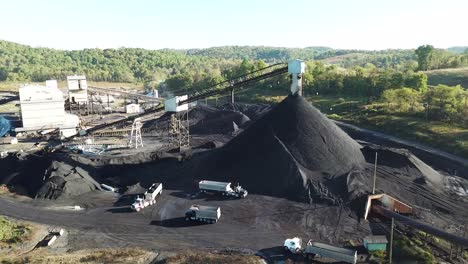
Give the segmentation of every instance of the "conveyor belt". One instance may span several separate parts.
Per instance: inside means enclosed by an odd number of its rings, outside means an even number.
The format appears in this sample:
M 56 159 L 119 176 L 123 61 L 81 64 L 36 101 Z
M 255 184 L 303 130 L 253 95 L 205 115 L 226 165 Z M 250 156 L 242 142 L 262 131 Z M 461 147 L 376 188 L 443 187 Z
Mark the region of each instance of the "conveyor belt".
M 208 88 L 200 90 L 196 90 L 188 93 L 188 99 L 179 102 L 179 105 L 185 104 L 209 97 L 214 95 L 221 94 L 250 85 L 259 81 L 288 72 L 288 68 L 283 64 L 275 64 L 265 68 L 257 70 L 241 76 L 236 77 L 233 79 L 222 82 Z M 164 106 L 159 106 L 141 114 L 125 118 L 112 122 L 98 125 L 87 130 L 88 134 L 110 127 L 125 123 L 125 122 L 132 121 L 137 118 L 153 114 L 164 111 Z
M 441 238 L 452 243 L 464 246 L 464 247 L 468 247 L 468 238 L 449 233 L 443 230 L 422 222 L 413 219 L 399 214 L 377 205 L 372 207 L 374 211 L 386 217 L 391 218 L 393 217 L 396 221 L 400 221 L 407 225 L 415 228 L 425 232 Z

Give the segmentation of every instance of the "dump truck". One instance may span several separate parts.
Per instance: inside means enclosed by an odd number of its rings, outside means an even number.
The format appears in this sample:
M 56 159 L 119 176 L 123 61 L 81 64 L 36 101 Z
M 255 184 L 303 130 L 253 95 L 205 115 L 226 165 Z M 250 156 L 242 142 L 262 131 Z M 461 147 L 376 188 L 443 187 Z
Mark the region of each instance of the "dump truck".
M 192 205 L 185 213 L 185 219 L 188 221 L 197 221 L 209 223 L 216 223 L 219 219 L 221 215 L 221 208 L 218 206 L 208 206 L 196 205 Z
M 286 239 L 284 243 L 284 247 L 285 251 L 294 254 L 302 254 L 305 258 L 323 257 L 331 259 L 338 261 L 355 264 L 357 261 L 357 251 L 349 249 L 338 247 L 316 242 L 312 242 L 312 240 L 309 240 L 304 249 L 302 246 L 302 241 L 299 237 L 295 237 L 291 239 Z
M 144 194 L 143 197 L 139 197 L 138 195 L 134 202 L 131 206 L 132 210 L 137 211 L 137 212 L 146 207 L 152 205 L 156 203 L 156 197 L 162 193 L 162 187 L 163 189 L 162 183 L 153 183 Z
M 199 188 L 200 192 L 204 193 L 206 192 L 219 193 L 222 195 L 229 196 L 233 196 L 238 198 L 242 198 L 247 196 L 248 192 L 240 186 L 239 185 L 237 186 L 233 189 L 230 182 L 223 182 L 213 181 L 203 180 L 199 182 Z

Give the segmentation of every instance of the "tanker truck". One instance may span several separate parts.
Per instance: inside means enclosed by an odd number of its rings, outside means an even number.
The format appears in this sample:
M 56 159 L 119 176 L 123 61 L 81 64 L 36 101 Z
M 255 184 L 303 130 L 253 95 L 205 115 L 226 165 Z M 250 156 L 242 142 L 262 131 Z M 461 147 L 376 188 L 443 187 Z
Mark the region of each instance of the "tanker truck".
M 237 197 L 238 198 L 242 198 L 247 196 L 248 192 L 240 186 L 237 186 L 233 189 L 230 182 L 223 182 L 213 181 L 203 180 L 199 182 L 199 188 L 200 192 L 204 193 L 209 192 L 214 193 L 218 193 L 222 195 L 229 196 Z

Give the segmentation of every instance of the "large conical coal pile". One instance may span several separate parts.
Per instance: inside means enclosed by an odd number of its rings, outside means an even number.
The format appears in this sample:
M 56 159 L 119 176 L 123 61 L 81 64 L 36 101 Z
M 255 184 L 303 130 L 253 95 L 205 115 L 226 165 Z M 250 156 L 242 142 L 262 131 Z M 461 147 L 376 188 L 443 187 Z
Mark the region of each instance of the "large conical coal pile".
M 348 183 L 352 182 L 356 186 L 356 172 L 366 162 L 360 150 L 360 145 L 351 138 L 318 110 L 312 106 L 303 98 L 299 96 L 289 96 L 283 101 L 222 148 L 214 152 L 200 170 L 199 177 L 237 182 L 249 190 L 257 193 L 304 201 L 323 199 L 329 200 L 336 203 L 349 193 Z

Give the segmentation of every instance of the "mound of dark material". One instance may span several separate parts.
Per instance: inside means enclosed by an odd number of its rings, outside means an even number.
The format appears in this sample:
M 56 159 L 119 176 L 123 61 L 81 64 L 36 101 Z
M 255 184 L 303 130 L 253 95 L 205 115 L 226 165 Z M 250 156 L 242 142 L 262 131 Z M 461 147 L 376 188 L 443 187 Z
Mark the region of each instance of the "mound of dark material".
M 360 150 L 360 145 L 352 139 L 325 116 L 307 102 L 304 98 L 297 96 L 289 96 L 269 112 L 250 126 L 221 149 L 214 151 L 210 158 L 205 163 L 198 177 L 238 182 L 252 192 L 309 202 L 312 199 L 325 199 L 335 203 L 353 191 L 348 188 L 348 182 L 353 182 L 352 186 L 359 186 L 359 173 L 349 173 L 360 169 L 365 164 L 365 160 Z
M 271 109 L 271 105 L 265 104 L 255 104 L 237 103 L 231 104 L 233 103 L 229 103 L 223 105 L 219 107 L 219 109 L 227 111 L 227 110 L 234 111 L 238 111 L 250 118 L 252 120 L 256 120 L 265 114 Z
M 375 163 L 375 152 L 378 156 L 378 166 L 385 166 L 398 169 L 403 172 L 416 178 L 417 183 L 418 182 L 432 185 L 436 190 L 440 190 L 443 186 L 444 176 L 422 161 L 408 150 L 404 149 L 392 148 L 371 144 L 366 144 L 362 149 L 362 151 L 369 163 Z
M 208 114 L 202 119 L 190 128 L 190 132 L 193 134 L 224 134 L 235 133 L 239 128 L 244 126 L 244 125 L 251 120 L 246 116 L 240 112 L 228 111 L 215 111 Z
M 205 135 L 210 134 L 233 134 L 237 129 L 241 128 L 251 120 L 240 111 L 228 110 L 220 110 L 217 108 L 201 104 L 195 107 L 190 109 L 189 113 L 190 133 L 193 134 Z M 146 122 L 143 126 L 143 128 L 161 129 L 166 130 L 169 122 L 171 113 L 167 113 L 158 118 L 158 119 Z
M 45 170 L 50 166 L 51 162 L 38 155 L 28 155 L 24 153 L 22 154 L 10 154 L 3 158 L 0 158 L 0 184 L 4 184 L 12 187 L 16 193 L 33 197 L 42 185 Z
M 88 172 L 81 168 L 73 166 L 63 162 L 53 161 L 50 167 L 45 172 L 44 178 L 46 179 L 43 185 L 36 193 L 36 198 L 47 199 L 55 199 L 67 197 L 74 197 L 97 189 L 101 189 L 100 185 L 90 176 Z
M 93 190 L 101 189 L 99 183 L 95 181 L 88 171 L 70 161 L 62 161 L 56 160 L 52 157 L 42 156 L 42 153 L 34 154 L 19 154 L 17 155 L 11 154 L 4 158 L 0 159 L 0 166 L 3 170 L 0 174 L 0 184 L 4 184 L 11 187 L 16 193 L 42 199 L 53 199 L 74 197 Z

